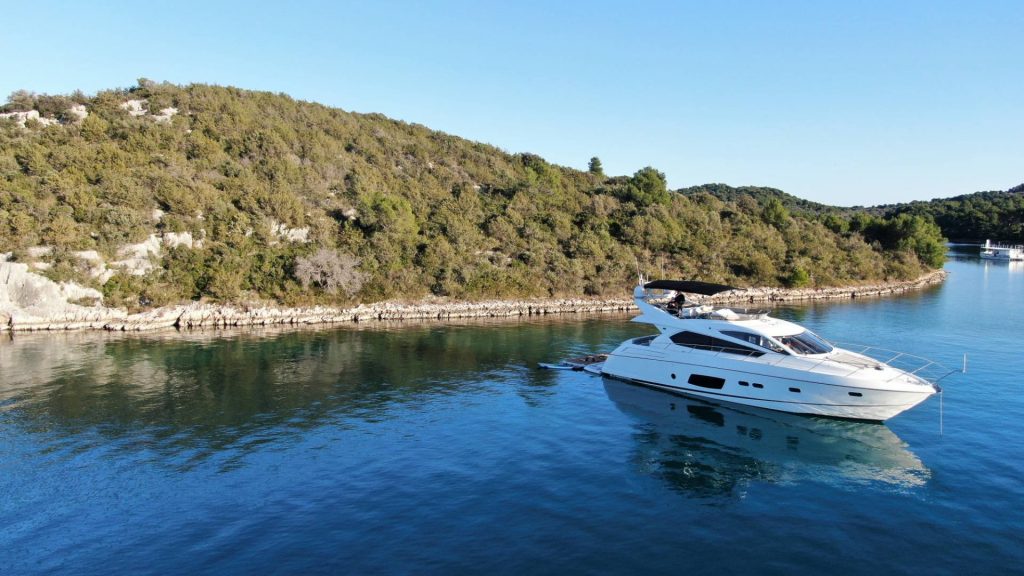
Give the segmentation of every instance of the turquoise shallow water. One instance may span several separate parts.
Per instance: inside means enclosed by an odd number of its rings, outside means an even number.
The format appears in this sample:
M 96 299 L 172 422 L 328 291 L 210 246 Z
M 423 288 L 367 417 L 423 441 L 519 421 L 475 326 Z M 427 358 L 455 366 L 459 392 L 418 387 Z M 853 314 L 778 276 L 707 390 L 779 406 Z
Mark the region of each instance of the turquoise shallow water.
M 941 435 L 937 397 L 883 425 L 825 420 L 706 404 L 577 373 L 536 371 L 536 362 L 605 349 L 650 329 L 614 315 L 546 321 L 268 331 L 199 332 L 169 337 L 83 334 L 17 335 L 0 347 L 0 574 L 218 573 L 685 573 L 1000 574 L 1024 572 L 1024 462 L 1020 440 L 1024 419 L 1024 390 L 1019 373 L 1023 358 L 1024 266 L 995 265 L 969 258 L 951 260 L 946 284 L 905 297 L 783 308 L 776 312 L 835 340 L 870 343 L 957 364 L 969 353 L 969 373 L 946 380 Z

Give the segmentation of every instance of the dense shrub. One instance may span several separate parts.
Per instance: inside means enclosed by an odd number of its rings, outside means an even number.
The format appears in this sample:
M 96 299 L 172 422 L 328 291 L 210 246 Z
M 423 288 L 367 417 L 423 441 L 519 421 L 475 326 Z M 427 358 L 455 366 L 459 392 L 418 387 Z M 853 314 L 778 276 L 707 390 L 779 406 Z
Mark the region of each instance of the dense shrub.
M 340 253 L 334 250 L 322 249 L 311 255 L 300 257 L 296 260 L 294 274 L 303 287 L 318 286 L 330 295 L 342 290 L 348 297 L 358 293 L 362 286 L 365 276 L 358 268 L 360 261 L 351 255 Z

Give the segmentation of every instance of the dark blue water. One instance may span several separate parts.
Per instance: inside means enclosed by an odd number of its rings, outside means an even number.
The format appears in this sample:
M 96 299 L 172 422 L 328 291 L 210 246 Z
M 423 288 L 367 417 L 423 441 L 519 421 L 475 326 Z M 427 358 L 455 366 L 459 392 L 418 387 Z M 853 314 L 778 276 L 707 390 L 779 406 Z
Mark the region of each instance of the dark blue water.
M 1024 356 L 1024 269 L 966 259 L 950 261 L 945 285 L 903 297 L 786 308 L 777 312 L 831 338 L 899 349 L 956 365 L 969 353 L 969 373 L 945 380 L 942 436 L 938 397 L 880 426 L 710 405 L 576 373 L 535 370 L 536 362 L 604 349 L 649 330 L 615 315 L 536 322 L 327 329 L 295 332 L 253 331 L 197 332 L 164 337 L 86 334 L 18 335 L 0 346 L 0 574 L 216 573 L 533 573 L 1004 574 L 1024 571 L 1024 387 L 1019 374 Z

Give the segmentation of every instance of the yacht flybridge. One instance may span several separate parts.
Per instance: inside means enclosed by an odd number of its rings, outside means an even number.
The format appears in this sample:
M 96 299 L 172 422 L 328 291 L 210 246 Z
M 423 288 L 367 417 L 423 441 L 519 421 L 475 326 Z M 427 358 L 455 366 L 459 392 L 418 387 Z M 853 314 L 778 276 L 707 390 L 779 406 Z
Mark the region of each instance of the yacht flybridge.
M 641 314 L 632 321 L 655 325 L 660 333 L 624 341 L 602 361 L 586 366 L 586 370 L 630 382 L 709 399 L 795 413 L 874 421 L 883 421 L 912 408 L 940 390 L 936 382 L 952 372 L 926 359 L 864 347 L 847 350 L 833 345 L 798 324 L 771 317 L 766 311 L 719 308 L 686 302 L 684 294 L 712 295 L 735 288 L 702 282 L 658 280 L 637 286 L 634 297 Z

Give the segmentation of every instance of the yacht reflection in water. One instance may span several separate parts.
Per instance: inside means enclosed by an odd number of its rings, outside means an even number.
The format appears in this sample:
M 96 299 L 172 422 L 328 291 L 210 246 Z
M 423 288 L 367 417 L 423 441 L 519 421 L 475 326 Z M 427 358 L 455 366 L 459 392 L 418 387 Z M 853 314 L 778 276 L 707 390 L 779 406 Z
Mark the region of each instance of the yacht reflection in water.
M 644 472 L 665 479 L 673 489 L 701 497 L 739 494 L 752 481 L 779 483 L 810 481 L 852 486 L 876 485 L 903 488 L 924 485 L 931 473 L 898 436 L 882 424 L 795 415 L 749 407 L 727 407 L 688 397 L 679 396 L 603 377 L 606 394 L 622 412 L 637 421 L 635 464 Z

